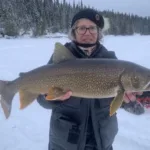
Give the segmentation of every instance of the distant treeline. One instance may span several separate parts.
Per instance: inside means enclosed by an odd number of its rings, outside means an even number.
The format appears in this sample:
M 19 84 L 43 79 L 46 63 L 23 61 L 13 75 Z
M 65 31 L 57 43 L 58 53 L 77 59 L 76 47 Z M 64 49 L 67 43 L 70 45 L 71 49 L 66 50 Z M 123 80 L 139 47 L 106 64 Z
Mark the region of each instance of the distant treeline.
M 70 4 L 68 3 L 64 0 L 60 2 L 59 0 L 0 0 L 0 34 L 4 36 L 4 35 L 15 36 L 31 33 L 32 33 L 33 36 L 38 36 L 45 35 L 45 34 L 58 32 L 67 33 L 70 26 L 71 18 L 72 20 L 73 15 L 81 9 L 83 8 L 87 8 L 88 7 L 84 5 L 82 1 L 79 3 L 74 3 L 76 2 Z M 131 35 L 135 33 L 137 33 L 145 35 L 150 35 L 150 17 L 145 17 L 145 18 L 133 15 L 129 15 L 121 13 L 116 13 L 112 11 L 100 11 L 98 10 L 102 15 L 109 18 L 110 20 L 110 28 L 107 33 L 107 34 L 116 35 Z

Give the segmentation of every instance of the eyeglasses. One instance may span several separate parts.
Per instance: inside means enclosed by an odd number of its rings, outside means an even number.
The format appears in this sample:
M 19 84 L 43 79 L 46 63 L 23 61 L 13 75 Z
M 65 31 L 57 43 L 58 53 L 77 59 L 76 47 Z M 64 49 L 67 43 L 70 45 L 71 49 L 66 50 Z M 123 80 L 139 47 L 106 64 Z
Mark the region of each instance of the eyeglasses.
M 90 33 L 91 34 L 96 34 L 98 30 L 97 26 L 91 26 L 87 28 L 88 27 L 83 26 L 79 26 L 75 28 L 75 29 L 79 35 L 84 35 L 87 31 L 88 29 Z

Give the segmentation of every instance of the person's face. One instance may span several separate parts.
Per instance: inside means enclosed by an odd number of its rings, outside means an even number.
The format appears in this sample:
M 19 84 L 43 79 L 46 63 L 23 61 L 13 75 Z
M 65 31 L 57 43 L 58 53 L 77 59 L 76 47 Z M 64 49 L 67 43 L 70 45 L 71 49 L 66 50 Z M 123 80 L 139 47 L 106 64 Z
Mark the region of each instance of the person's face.
M 96 43 L 96 42 L 98 38 L 98 28 L 95 23 L 87 19 L 81 19 L 77 22 L 75 30 L 75 39 L 78 43 L 87 44 L 87 43 L 90 44 Z

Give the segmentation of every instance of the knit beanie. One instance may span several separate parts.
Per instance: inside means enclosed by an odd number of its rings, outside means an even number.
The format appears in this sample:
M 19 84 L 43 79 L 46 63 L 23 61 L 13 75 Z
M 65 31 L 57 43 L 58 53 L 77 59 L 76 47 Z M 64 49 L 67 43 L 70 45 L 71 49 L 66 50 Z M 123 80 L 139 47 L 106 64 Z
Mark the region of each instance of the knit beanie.
M 87 8 L 88 9 L 84 9 L 80 11 L 76 14 L 75 15 L 72 20 L 71 24 L 71 28 L 77 20 L 85 18 L 86 19 L 88 19 L 95 23 L 99 28 L 103 29 L 104 25 L 104 20 L 102 16 L 103 15 L 100 15 L 97 11 L 93 9 Z

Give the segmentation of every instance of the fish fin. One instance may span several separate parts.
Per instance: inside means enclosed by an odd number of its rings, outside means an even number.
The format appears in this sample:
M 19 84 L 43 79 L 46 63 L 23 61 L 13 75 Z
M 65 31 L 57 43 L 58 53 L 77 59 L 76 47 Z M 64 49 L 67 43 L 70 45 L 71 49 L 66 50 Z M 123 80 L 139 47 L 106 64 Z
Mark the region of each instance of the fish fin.
M 123 102 L 124 91 L 123 90 L 119 90 L 116 97 L 115 97 L 111 103 L 110 108 L 110 116 L 112 116 L 117 110 L 118 109 L 119 109 Z
M 63 92 L 65 91 L 61 88 L 57 87 L 51 87 L 48 92 L 47 96 L 46 97 L 45 96 L 46 100 L 55 100 L 64 95 L 66 92 Z
M 76 59 L 76 57 L 72 54 L 70 50 L 68 49 L 62 44 L 58 42 L 56 42 L 54 51 L 52 59 L 53 63 L 55 64 L 68 60 Z
M 2 107 L 4 114 L 7 120 L 9 117 L 11 112 L 12 102 L 13 98 L 17 91 L 16 92 L 15 87 L 14 89 L 12 85 L 10 88 L 9 83 L 12 83 L 9 81 L 4 81 L 0 80 L 0 103 Z
M 30 92 L 26 90 L 21 90 L 19 91 L 20 101 L 20 109 L 24 109 L 25 108 L 33 102 L 38 96 L 38 94 L 35 94 Z

